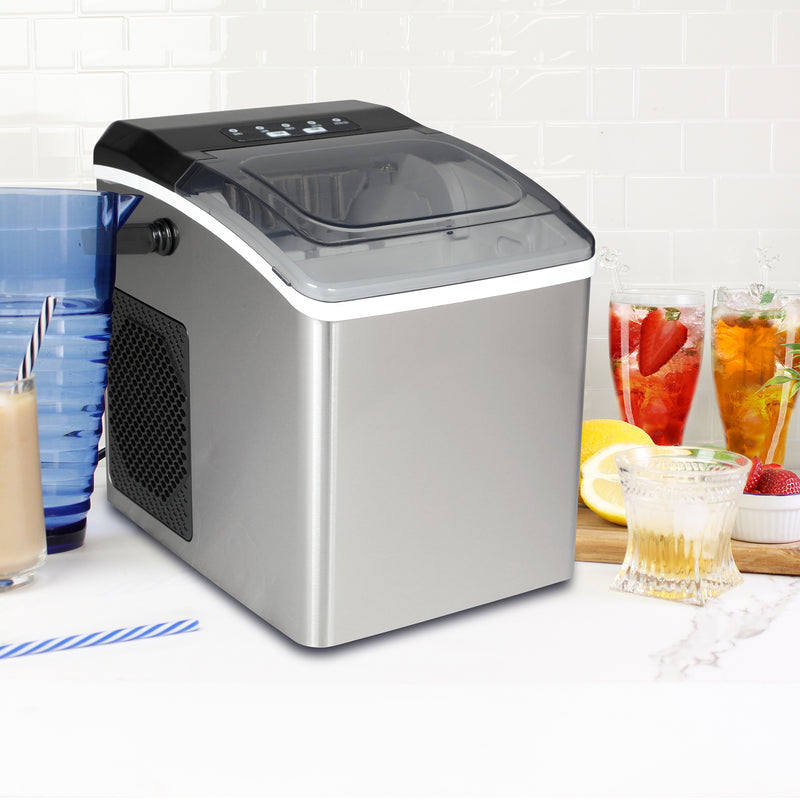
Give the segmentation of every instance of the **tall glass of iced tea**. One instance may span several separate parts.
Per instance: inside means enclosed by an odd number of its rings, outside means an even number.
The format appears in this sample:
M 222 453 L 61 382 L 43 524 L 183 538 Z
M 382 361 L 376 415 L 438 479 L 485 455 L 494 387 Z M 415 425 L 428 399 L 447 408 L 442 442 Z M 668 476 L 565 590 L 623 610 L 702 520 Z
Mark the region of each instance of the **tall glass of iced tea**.
M 728 449 L 752 458 L 757 457 L 765 463 L 783 463 L 788 428 L 795 401 L 791 382 L 765 385 L 767 381 L 782 374 L 786 368 L 797 368 L 800 358 L 797 353 L 784 345 L 800 341 L 800 299 L 759 285 L 745 287 L 719 287 L 715 289 L 712 313 L 712 339 L 714 378 L 718 404 Z
M 612 291 L 609 310 L 609 352 L 612 372 L 621 418 L 645 430 L 657 445 L 678 445 L 682 443 L 684 428 L 692 402 L 701 365 L 705 322 L 705 297 L 702 291 L 676 289 L 669 287 L 639 287 Z

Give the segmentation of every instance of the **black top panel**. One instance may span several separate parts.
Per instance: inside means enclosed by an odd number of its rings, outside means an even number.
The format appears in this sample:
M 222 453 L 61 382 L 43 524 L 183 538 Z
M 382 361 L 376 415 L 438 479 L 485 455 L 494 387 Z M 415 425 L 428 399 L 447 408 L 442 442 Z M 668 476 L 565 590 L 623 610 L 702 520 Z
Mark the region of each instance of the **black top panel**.
M 351 132 L 360 130 L 360 126 L 345 117 L 312 115 L 301 118 L 274 120 L 270 119 L 255 125 L 227 127 L 222 129 L 222 133 L 233 141 L 249 143 L 260 142 L 266 144 L 300 138 L 324 138 L 344 132 Z
M 206 151 L 303 140 L 407 129 L 430 130 L 390 108 L 354 100 L 341 101 L 125 120 L 112 123 L 98 141 L 94 151 L 94 164 L 122 169 L 157 182 L 170 189 L 194 162 L 208 158 Z

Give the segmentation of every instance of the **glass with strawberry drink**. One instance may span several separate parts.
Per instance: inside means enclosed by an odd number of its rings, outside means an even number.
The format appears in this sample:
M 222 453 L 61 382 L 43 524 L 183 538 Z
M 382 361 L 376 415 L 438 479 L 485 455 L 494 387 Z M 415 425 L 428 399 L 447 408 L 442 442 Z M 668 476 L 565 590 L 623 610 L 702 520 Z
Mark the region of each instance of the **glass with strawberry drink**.
M 800 295 L 766 288 L 762 283 L 745 287 L 719 287 L 715 290 L 712 312 L 712 342 L 714 379 L 719 410 L 728 448 L 766 463 L 784 464 L 786 437 L 797 391 L 800 360 Z
M 669 287 L 635 287 L 611 291 L 609 311 L 609 353 L 614 384 L 622 419 L 645 430 L 657 445 L 677 445 L 682 443 L 684 428 L 693 399 L 701 364 L 705 324 L 705 299 L 702 291 L 676 289 Z

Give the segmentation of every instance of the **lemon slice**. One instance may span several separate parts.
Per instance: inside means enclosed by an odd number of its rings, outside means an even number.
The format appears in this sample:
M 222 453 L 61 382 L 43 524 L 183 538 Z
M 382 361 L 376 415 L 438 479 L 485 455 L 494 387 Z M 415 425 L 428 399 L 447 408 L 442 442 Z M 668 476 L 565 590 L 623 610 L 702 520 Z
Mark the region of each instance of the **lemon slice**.
M 581 499 L 587 506 L 604 519 L 619 525 L 626 525 L 626 519 L 621 486 L 615 460 L 616 454 L 635 446 L 630 443 L 617 443 L 602 448 L 584 462 L 581 468 L 580 495 Z
M 611 445 L 624 443 L 648 445 L 654 444 L 651 438 L 644 430 L 632 424 L 616 419 L 590 419 L 582 423 L 580 454 L 580 463 L 581 467 L 587 459 L 602 449 Z

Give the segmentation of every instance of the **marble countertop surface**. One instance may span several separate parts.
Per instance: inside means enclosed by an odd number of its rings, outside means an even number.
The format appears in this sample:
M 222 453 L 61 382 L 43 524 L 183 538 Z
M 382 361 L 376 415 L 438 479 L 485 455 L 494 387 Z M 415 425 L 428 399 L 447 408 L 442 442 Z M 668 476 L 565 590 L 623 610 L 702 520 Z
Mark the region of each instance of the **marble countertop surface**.
M 571 581 L 459 614 L 328 650 L 311 650 L 294 644 L 204 579 L 110 507 L 99 475 L 84 548 L 50 557 L 32 585 L 0 595 L 0 645 L 189 618 L 200 620 L 196 633 L 1 660 L 0 665 L 4 725 L 0 727 L 3 762 L 0 795 L 27 797 L 445 797 L 800 796 L 800 772 L 797 768 L 800 656 L 800 578 L 746 574 L 742 584 L 701 608 L 609 591 L 616 566 L 578 562 Z

